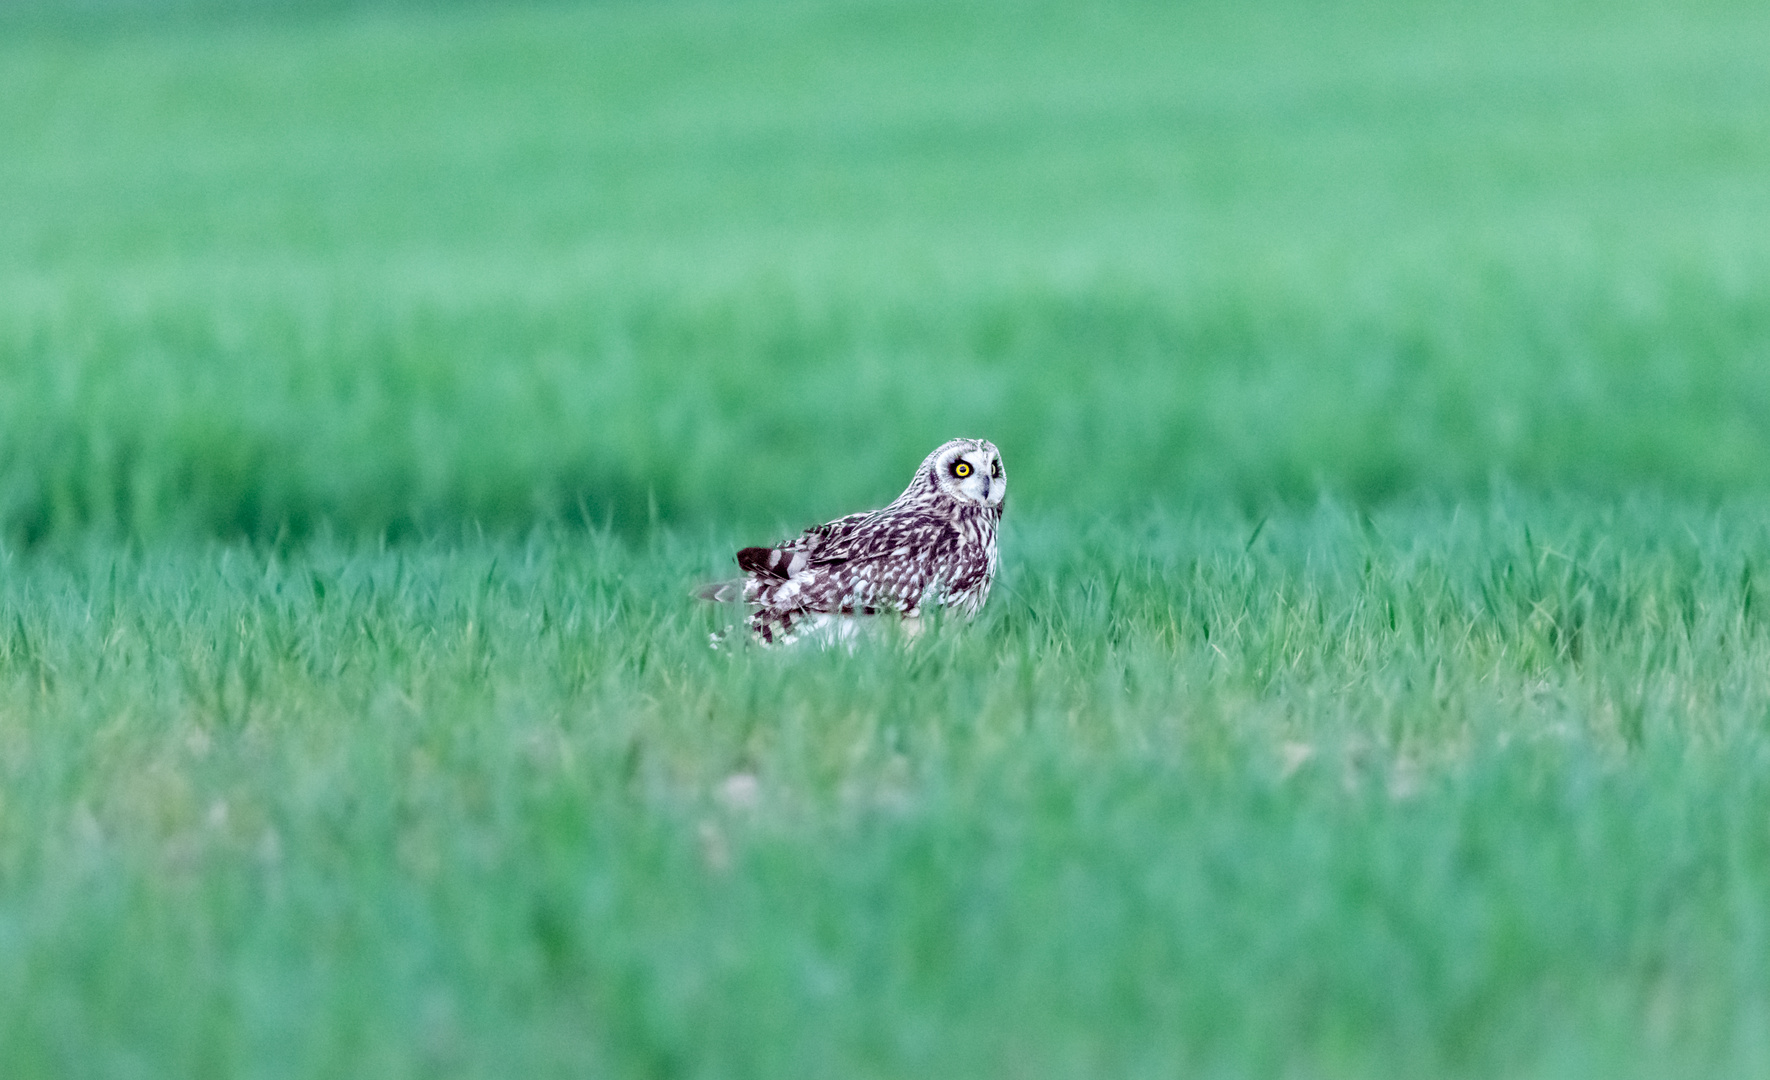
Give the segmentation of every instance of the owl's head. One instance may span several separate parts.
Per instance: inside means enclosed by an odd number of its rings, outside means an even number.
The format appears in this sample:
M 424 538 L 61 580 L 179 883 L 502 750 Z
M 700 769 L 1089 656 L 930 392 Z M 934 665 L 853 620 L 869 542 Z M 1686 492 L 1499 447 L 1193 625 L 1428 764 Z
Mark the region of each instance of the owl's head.
M 1006 495 L 1006 479 L 1000 453 L 992 443 L 981 439 L 959 438 L 945 443 L 926 458 L 918 477 L 931 485 L 933 490 L 962 504 L 1000 508 Z

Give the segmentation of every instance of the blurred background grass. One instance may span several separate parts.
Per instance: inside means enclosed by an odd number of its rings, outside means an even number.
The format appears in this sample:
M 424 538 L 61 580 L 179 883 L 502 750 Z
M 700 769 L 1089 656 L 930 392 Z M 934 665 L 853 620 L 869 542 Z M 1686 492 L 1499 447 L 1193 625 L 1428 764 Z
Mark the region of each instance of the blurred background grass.
M 755 0 L 645 4 L 415 6 L 39 3 L 8 12 L 0 58 L 0 531 L 15 542 L 81 532 L 301 535 L 327 523 L 353 533 L 580 519 L 627 528 L 721 520 L 795 524 L 890 497 L 929 446 L 960 432 L 1002 444 L 1022 507 L 1109 514 L 1206 496 L 1254 504 L 1330 493 L 1365 504 L 1414 493 L 1479 494 L 1497 479 L 1528 488 L 1659 488 L 1710 497 L 1770 487 L 1770 82 L 1763 79 L 1770 9 L 1747 3 L 1497 4 L 1474 10 L 1377 0 L 1346 5 Z

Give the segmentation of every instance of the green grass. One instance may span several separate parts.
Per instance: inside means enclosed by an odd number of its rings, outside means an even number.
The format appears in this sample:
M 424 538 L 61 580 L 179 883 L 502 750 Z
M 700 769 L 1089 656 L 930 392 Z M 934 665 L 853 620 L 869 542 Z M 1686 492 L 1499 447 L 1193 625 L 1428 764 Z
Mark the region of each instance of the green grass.
M 1740 1076 L 1770 1072 L 1770 406 L 1770 111 L 1762 4 L 1507 4 L 1472 13 L 1372 0 L 1346 6 L 781 0 L 492 6 L 168 4 L 41 2 L 0 14 L 0 1069 L 11 1077 Z M 852 652 L 709 650 L 722 616 L 688 598 L 739 546 L 892 497 L 928 448 L 957 433 L 996 440 L 1013 480 L 1000 588 L 978 623 Z
M 1660 503 L 1507 500 L 1475 508 L 1413 507 L 1363 517 L 1330 504 L 1257 523 L 1226 513 L 1171 515 L 1111 528 L 1047 521 L 1013 530 L 1003 592 L 978 625 L 946 628 L 910 650 L 714 653 L 706 615 L 680 600 L 711 548 L 542 533 L 523 541 L 368 550 L 320 547 L 294 559 L 236 546 L 141 554 L 103 548 L 6 564 L 1 642 L 0 1021 L 14 1075 L 1176 1075 L 1759 1075 L 1767 1064 L 1770 885 L 1770 616 L 1752 576 L 1770 563 L 1770 513 L 1760 504 L 1707 512 Z

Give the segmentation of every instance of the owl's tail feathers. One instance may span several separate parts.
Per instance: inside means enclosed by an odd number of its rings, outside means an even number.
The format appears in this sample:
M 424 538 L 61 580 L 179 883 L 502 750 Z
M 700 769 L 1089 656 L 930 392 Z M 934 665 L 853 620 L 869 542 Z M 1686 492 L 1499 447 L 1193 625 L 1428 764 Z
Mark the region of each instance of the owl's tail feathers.
M 744 599 L 744 579 L 731 580 L 706 584 L 696 590 L 695 596 L 704 601 L 719 603 L 739 602 Z

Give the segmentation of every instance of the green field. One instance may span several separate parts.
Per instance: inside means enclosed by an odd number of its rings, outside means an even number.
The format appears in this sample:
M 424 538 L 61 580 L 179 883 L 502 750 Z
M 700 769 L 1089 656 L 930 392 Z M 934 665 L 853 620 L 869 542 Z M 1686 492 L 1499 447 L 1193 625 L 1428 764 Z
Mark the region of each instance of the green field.
M 38 0 L 0 12 L 0 1075 L 7 1077 L 1760 1077 L 1770 1072 L 1770 138 L 1770 7 L 1754 3 L 1228 4 L 725 0 L 487 5 Z M 929 448 L 959 433 L 995 440 L 1011 474 L 1002 579 L 979 621 L 850 652 L 711 651 L 707 635 L 733 616 L 690 600 L 740 546 L 892 498 Z

